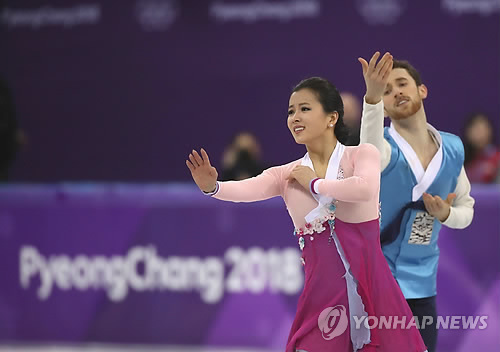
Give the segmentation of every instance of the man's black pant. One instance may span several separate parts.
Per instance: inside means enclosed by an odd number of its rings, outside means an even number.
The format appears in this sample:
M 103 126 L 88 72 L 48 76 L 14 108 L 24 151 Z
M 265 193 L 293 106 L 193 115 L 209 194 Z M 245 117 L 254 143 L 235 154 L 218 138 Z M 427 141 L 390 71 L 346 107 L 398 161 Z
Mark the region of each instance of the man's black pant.
M 416 318 L 420 333 L 429 352 L 435 352 L 437 343 L 437 319 L 436 300 L 436 296 L 417 299 L 406 299 L 413 314 Z M 432 323 L 429 325 L 430 317 L 432 317 Z

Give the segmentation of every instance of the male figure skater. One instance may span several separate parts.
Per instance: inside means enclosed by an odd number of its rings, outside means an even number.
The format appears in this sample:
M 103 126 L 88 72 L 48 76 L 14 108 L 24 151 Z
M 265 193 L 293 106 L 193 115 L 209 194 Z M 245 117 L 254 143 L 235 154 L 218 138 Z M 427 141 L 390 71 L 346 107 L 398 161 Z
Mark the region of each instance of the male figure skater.
M 474 200 L 470 195 L 470 185 L 463 167 L 464 149 L 460 138 L 452 134 L 438 131 L 428 123 L 423 101 L 428 96 L 428 90 L 421 80 L 420 75 L 412 65 L 405 61 L 394 60 L 391 54 L 387 53 L 377 62 L 380 55 L 377 51 L 368 63 L 363 57 L 358 59 L 361 64 L 366 85 L 361 126 L 361 142 L 374 144 L 381 153 L 381 242 L 383 251 L 390 268 L 418 322 L 421 334 L 429 352 L 435 352 L 437 342 L 436 281 L 439 253 L 437 240 L 442 224 L 452 228 L 465 228 L 472 222 Z M 390 116 L 391 127 L 383 127 L 384 116 Z

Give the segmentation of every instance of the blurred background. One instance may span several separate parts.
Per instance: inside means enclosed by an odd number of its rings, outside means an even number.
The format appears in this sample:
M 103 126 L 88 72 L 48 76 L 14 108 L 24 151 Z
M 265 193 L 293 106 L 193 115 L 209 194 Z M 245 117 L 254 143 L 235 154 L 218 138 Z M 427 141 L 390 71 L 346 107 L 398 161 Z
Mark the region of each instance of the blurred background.
M 176 351 L 283 351 L 304 281 L 292 224 L 280 199 L 252 204 L 227 204 L 203 196 L 190 179 L 184 160 L 193 148 L 205 147 L 222 180 L 243 179 L 259 173 L 265 168 L 299 159 L 306 151 L 294 143 L 286 126 L 288 98 L 293 85 L 310 76 L 324 76 L 338 87 L 346 105 L 346 118 L 356 143 L 365 86 L 358 57 L 369 58 L 376 51 L 389 51 L 398 59 L 407 59 L 419 70 L 430 93 L 424 103 L 429 122 L 438 129 L 460 135 L 465 145 L 467 170 L 476 204 L 475 220 L 467 230 L 456 231 L 444 228 L 440 236 L 441 258 L 438 279 L 438 313 L 447 316 L 489 316 L 487 329 L 443 329 L 439 336 L 439 352 L 480 350 L 497 351 L 500 344 L 500 208 L 498 135 L 500 124 L 500 0 L 199 0 L 3 0 L 0 9 L 0 351 L 113 351 L 117 350 Z

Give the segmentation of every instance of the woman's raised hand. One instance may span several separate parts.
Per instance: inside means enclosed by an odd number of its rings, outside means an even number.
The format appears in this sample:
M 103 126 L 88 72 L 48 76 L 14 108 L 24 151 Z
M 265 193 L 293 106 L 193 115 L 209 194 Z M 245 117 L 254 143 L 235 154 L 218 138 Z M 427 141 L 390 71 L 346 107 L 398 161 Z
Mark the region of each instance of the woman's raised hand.
M 194 150 L 189 154 L 189 160 L 186 160 L 186 164 L 190 171 L 194 181 L 201 190 L 206 193 L 214 191 L 216 188 L 218 174 L 216 168 L 210 165 L 210 161 L 208 155 L 202 147 L 200 154 Z

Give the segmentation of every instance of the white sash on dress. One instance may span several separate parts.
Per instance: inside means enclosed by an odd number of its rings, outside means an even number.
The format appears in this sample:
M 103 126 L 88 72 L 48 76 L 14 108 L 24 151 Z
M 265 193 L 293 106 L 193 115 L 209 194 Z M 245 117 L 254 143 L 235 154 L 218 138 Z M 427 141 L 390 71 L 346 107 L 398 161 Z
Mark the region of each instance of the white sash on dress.
M 345 149 L 344 145 L 337 141 L 336 146 L 331 156 L 329 161 L 325 179 L 337 179 L 338 172 L 341 160 Z M 331 204 L 334 199 L 331 197 L 325 196 L 318 194 L 312 194 L 314 198 L 318 201 L 318 206 L 306 215 L 305 218 L 306 222 L 311 223 L 315 219 L 327 215 L 327 211 L 325 205 Z M 301 165 L 309 167 L 314 170 L 313 164 L 307 152 L 302 160 Z

